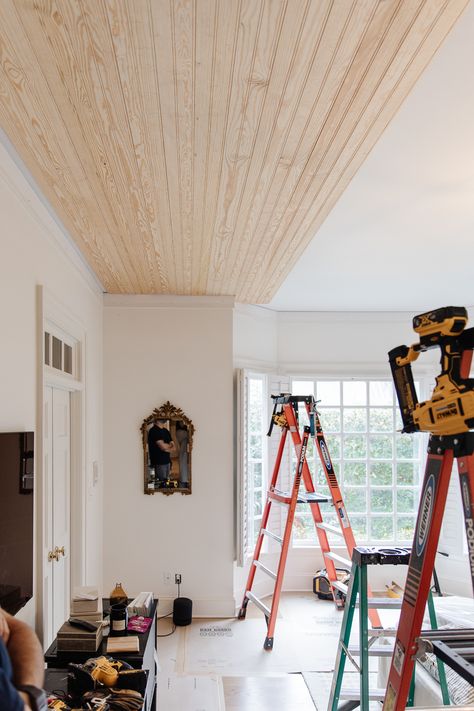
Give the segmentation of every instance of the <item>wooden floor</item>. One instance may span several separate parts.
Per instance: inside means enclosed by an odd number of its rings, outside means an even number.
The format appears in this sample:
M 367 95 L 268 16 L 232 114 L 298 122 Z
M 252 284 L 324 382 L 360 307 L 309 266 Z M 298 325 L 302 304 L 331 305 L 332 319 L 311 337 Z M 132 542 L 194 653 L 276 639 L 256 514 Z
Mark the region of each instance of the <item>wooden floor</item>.
M 223 683 L 225 706 L 225 711 L 277 711 L 314 711 L 315 707 L 303 678 L 301 674 L 285 674 L 280 676 L 236 677 L 223 677 Z

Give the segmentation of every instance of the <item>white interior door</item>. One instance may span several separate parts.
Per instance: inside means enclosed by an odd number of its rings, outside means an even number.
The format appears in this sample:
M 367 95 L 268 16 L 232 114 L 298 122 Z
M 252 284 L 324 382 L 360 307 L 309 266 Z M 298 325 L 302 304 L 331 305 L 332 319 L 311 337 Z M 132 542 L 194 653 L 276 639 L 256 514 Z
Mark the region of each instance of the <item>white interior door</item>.
M 70 585 L 70 405 L 70 393 L 66 390 L 46 386 L 45 395 L 44 451 L 45 455 L 44 469 L 45 475 L 45 559 L 44 564 L 46 572 L 44 576 L 44 640 L 46 647 L 52 642 L 60 626 L 69 617 Z

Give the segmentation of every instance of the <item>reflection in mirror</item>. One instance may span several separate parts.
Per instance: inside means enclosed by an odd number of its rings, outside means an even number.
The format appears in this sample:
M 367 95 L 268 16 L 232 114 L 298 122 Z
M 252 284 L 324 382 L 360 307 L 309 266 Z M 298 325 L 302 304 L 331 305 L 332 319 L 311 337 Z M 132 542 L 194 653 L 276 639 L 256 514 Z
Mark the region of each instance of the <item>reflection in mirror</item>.
M 141 428 L 144 454 L 144 494 L 162 493 L 167 495 L 178 492 L 184 494 L 191 494 L 191 463 L 192 441 L 194 433 L 194 427 L 191 421 L 181 409 L 177 408 L 168 401 L 143 421 Z

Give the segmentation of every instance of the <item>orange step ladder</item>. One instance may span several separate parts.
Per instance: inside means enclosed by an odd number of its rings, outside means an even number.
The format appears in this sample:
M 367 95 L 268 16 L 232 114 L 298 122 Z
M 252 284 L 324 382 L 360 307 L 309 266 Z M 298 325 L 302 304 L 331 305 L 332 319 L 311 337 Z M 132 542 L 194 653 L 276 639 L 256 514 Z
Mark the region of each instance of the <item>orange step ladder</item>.
M 239 619 L 245 619 L 248 602 L 252 602 L 264 612 L 267 625 L 267 633 L 263 649 L 272 650 L 276 621 L 285 568 L 297 503 L 307 503 L 310 508 L 336 606 L 343 609 L 348 586 L 339 581 L 335 564 L 339 563 L 350 569 L 352 553 L 356 543 L 329 453 L 313 396 L 294 396 L 290 394 L 273 395 L 274 405 L 269 436 L 275 423 L 282 428 L 281 437 L 254 553 L 246 585 L 243 601 L 238 614 Z M 276 488 L 288 431 L 291 435 L 297 458 L 297 465 L 291 491 L 287 493 Z M 330 491 L 330 498 L 316 492 L 306 457 L 309 435 L 313 436 Z M 270 608 L 251 591 L 257 568 L 276 580 Z M 277 572 L 273 571 L 259 561 L 263 543 L 266 535 L 281 544 L 281 551 Z M 283 536 L 278 536 L 267 529 L 272 504 L 285 505 L 288 509 Z M 319 504 L 332 501 L 341 528 L 324 523 Z M 327 533 L 342 536 L 348 554 L 347 558 L 331 551 Z M 304 403 L 309 422 L 300 434 L 298 411 L 299 403 Z M 371 609 L 369 614 L 373 627 L 381 627 L 380 619 L 376 609 Z M 300 491 L 302 481 L 304 485 L 304 491 Z

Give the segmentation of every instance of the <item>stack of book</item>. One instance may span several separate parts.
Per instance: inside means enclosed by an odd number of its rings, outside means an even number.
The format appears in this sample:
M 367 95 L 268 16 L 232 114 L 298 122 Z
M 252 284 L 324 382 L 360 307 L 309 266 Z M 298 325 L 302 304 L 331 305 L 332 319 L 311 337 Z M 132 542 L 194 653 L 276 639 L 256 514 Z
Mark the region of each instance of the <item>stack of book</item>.
M 150 613 L 153 602 L 153 592 L 141 592 L 128 606 L 128 612 L 129 616 L 139 616 L 148 617 Z
M 103 635 L 101 622 L 94 624 L 89 622 L 91 629 L 86 629 L 82 627 L 65 622 L 58 631 L 57 636 L 57 648 L 58 652 L 72 651 L 79 652 L 85 651 L 88 652 L 96 652 L 101 644 Z
M 102 599 L 99 595 L 97 587 L 77 587 L 74 590 L 71 602 L 71 616 L 93 622 L 97 622 L 101 621 L 103 617 L 102 604 Z

